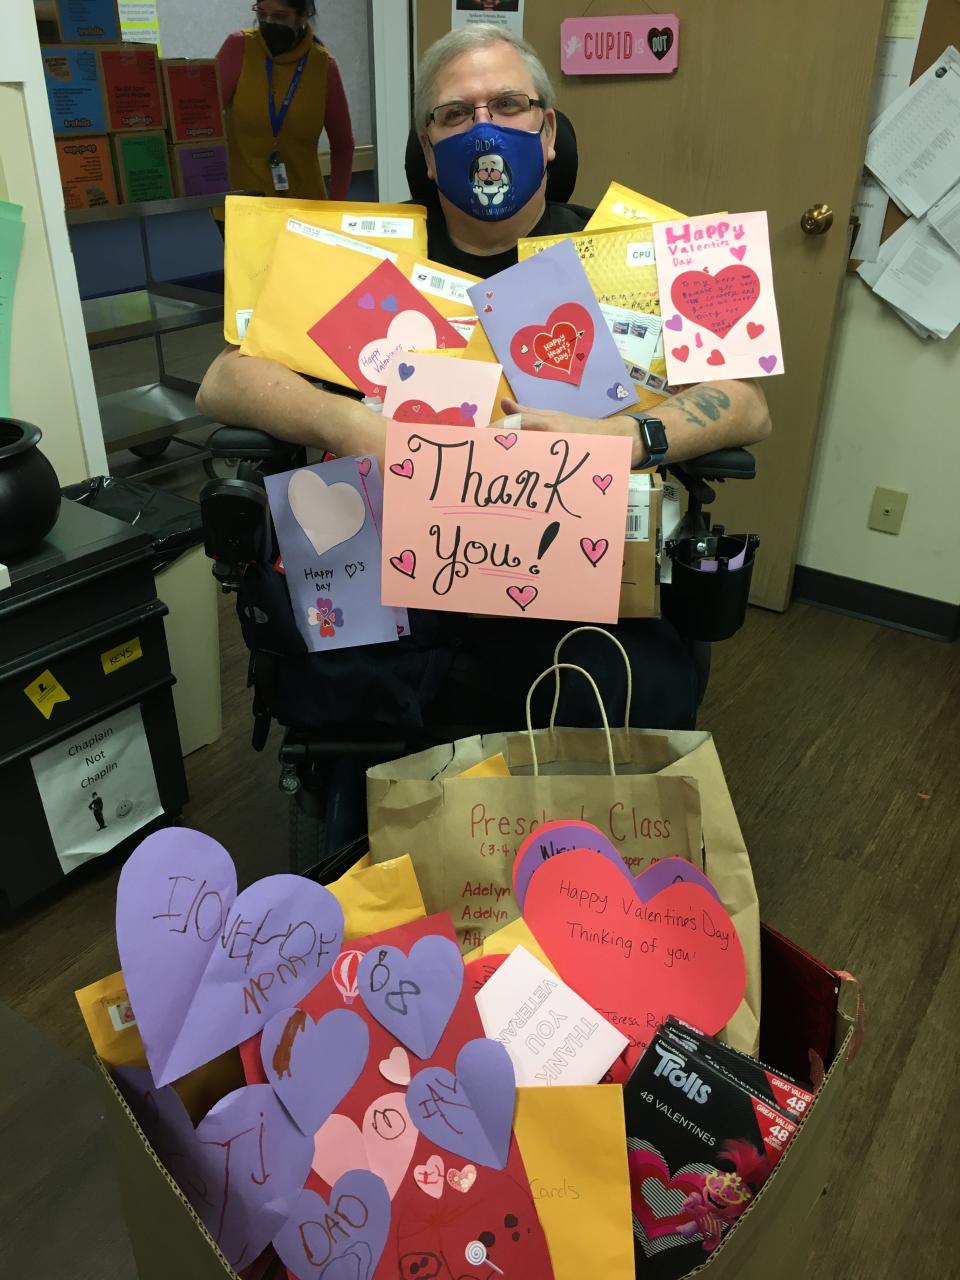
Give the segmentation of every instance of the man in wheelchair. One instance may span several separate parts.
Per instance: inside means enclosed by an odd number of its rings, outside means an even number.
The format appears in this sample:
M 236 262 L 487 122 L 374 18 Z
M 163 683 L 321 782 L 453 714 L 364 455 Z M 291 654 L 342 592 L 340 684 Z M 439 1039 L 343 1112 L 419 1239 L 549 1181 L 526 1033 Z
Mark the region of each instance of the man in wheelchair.
M 497 27 L 478 25 L 448 33 L 426 52 L 417 75 L 414 130 L 406 157 L 411 193 L 428 208 L 429 254 L 434 261 L 485 278 L 517 262 L 518 238 L 581 231 L 592 211 L 567 203 L 576 179 L 576 140 L 569 122 L 555 112 L 553 86 L 532 47 Z M 401 735 L 409 747 L 472 733 L 516 727 L 521 722 L 525 692 L 536 675 L 550 664 L 555 643 L 577 620 L 573 601 L 570 623 L 471 618 L 452 614 L 413 613 L 411 636 L 390 644 L 309 656 L 290 621 L 287 640 L 270 640 L 274 666 L 259 676 L 258 692 L 268 680 L 267 705 L 283 722 L 325 727 L 334 734 L 360 724 Z M 258 429 L 282 440 L 342 455 L 372 454 L 384 463 L 385 419 L 354 398 L 322 389 L 274 361 L 242 356 L 233 350 L 220 355 L 209 369 L 197 398 L 201 411 L 221 423 Z M 631 436 L 633 467 L 673 462 L 762 440 L 771 430 L 764 394 L 753 382 L 719 381 L 690 387 L 656 408 L 652 432 L 649 413 L 626 414 L 595 420 L 503 402 L 505 414 L 519 414 L 522 429 Z M 689 648 L 666 619 L 623 620 L 615 629 L 635 668 L 631 723 L 649 727 L 693 727 L 702 686 Z M 624 705 L 622 664 L 610 661 L 600 636 L 577 636 L 563 656 L 599 672 L 608 707 Z M 560 710 L 560 724 L 594 724 L 597 713 L 590 694 L 569 681 Z M 285 590 L 280 576 L 261 565 L 261 615 L 268 616 Z M 498 162 L 479 179 L 472 164 L 480 147 Z M 244 625 L 251 650 L 257 647 L 249 607 Z M 293 690 L 286 714 L 275 709 L 284 689 Z

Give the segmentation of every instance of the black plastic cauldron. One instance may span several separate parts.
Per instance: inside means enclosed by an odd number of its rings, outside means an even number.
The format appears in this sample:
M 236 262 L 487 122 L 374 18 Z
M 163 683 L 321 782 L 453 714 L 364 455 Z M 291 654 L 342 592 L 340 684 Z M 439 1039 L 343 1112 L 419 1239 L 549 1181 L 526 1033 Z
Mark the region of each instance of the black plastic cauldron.
M 36 426 L 14 419 L 0 418 L 0 562 L 11 563 L 37 545 L 57 522 L 61 498 L 59 482 L 53 466 L 38 448 L 42 433 Z

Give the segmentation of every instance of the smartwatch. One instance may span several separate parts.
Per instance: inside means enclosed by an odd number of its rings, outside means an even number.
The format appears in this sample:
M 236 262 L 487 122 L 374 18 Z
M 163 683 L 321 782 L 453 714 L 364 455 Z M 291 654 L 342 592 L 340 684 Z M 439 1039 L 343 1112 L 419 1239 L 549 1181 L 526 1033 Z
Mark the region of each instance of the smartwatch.
M 643 458 L 634 469 L 643 469 L 657 467 L 662 464 L 668 450 L 668 441 L 665 429 L 661 420 L 655 417 L 647 416 L 641 412 L 622 411 L 638 423 L 640 442 L 644 450 Z

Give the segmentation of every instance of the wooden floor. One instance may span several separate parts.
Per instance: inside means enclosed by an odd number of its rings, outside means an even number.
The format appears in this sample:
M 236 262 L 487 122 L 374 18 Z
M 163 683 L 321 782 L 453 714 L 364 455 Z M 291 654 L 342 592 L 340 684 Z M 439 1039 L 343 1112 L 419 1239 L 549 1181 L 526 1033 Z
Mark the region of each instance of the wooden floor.
M 836 1159 L 831 1228 L 816 1242 L 813 1275 L 838 1280 L 957 1276 L 957 1143 L 960 1138 L 960 947 L 958 762 L 960 758 L 960 646 L 941 644 L 798 605 L 782 616 L 752 610 L 741 635 L 715 649 L 714 670 L 700 723 L 713 730 L 752 857 L 764 918 L 832 965 L 853 971 L 864 983 L 868 1038 L 853 1073 Z M 41 1034 L 71 1081 L 90 1049 L 71 993 L 118 967 L 112 920 L 117 867 L 103 865 L 79 871 L 68 889 L 0 930 L 0 999 Z M 285 866 L 286 802 L 277 789 L 276 738 L 261 756 L 250 751 L 245 659 L 228 601 L 222 614 L 224 731 L 221 741 L 187 759 L 191 797 L 184 820 L 222 841 L 239 862 L 241 883 Z M 29 1099 L 37 1160 L 52 1167 L 29 1183 L 47 1201 L 50 1233 L 68 1232 L 73 1218 L 56 1154 L 61 1137 L 55 1107 L 38 1106 L 37 1089 L 21 1080 L 20 1041 L 8 1046 L 0 1080 L 0 1140 Z M 11 1275 L 132 1277 L 122 1233 L 105 1232 L 98 1265 L 34 1270 L 16 1230 L 25 1224 L 9 1208 L 19 1175 L 9 1170 L 0 1208 L 15 1239 L 2 1271 Z M 105 1215 L 117 1209 L 105 1191 Z

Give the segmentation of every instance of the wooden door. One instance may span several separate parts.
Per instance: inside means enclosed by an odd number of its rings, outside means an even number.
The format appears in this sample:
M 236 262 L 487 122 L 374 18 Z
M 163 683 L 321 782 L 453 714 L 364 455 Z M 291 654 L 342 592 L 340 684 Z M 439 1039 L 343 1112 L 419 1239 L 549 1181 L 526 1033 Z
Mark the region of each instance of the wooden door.
M 886 0 L 839 4 L 834 0 L 677 0 L 659 6 L 634 0 L 526 0 L 525 33 L 542 58 L 557 87 L 559 104 L 576 125 L 581 163 L 575 201 L 594 205 L 612 179 L 686 212 L 768 210 L 786 375 L 763 380 L 774 423 L 774 435 L 756 449 L 758 479 L 722 486 L 714 517 L 732 529 L 757 531 L 763 539 L 753 578 L 753 603 L 783 610 L 788 602 L 812 464 L 839 292 L 848 256 L 848 223 L 862 166 L 872 79 Z M 671 77 L 562 77 L 559 69 L 561 20 L 570 17 L 628 14 L 639 12 L 676 12 L 681 20 L 679 70 Z M 417 0 L 419 52 L 450 28 L 450 0 Z M 827 234 L 809 237 L 799 229 L 802 211 L 822 201 L 833 207 L 834 225 Z

